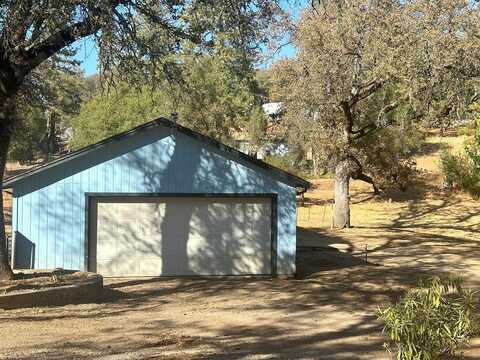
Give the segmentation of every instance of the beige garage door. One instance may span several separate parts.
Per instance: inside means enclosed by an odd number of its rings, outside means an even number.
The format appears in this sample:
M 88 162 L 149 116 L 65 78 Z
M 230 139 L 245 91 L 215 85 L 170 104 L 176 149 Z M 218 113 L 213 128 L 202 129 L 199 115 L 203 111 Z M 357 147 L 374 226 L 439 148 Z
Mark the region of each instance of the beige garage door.
M 266 198 L 158 197 L 150 197 L 106 198 L 102 197 L 95 200 L 91 209 L 91 234 L 90 267 L 104 276 L 161 276 L 271 274 L 271 200 Z

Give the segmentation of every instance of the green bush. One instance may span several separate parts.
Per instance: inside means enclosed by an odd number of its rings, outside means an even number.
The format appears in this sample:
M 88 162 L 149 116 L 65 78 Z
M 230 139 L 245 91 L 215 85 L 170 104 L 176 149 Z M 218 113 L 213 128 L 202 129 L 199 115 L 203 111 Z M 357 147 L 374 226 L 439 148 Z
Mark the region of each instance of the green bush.
M 459 188 L 470 193 L 474 197 L 480 197 L 480 170 L 472 154 L 468 155 L 464 154 L 455 155 L 445 150 L 441 155 L 440 160 L 441 170 L 447 184 L 453 188 Z
M 417 174 L 416 167 L 415 157 L 421 150 L 425 142 L 425 134 L 415 128 L 407 128 L 393 127 L 386 129 L 382 129 L 375 133 L 363 139 L 363 143 L 359 145 L 366 149 L 362 162 L 367 173 L 372 175 L 377 185 L 381 188 L 385 188 L 393 186 L 400 188 L 403 192 L 408 187 Z
M 384 344 L 387 351 L 398 360 L 430 360 L 438 359 L 445 355 L 452 355 L 462 346 L 468 343 L 471 336 L 475 334 L 478 329 L 478 316 L 476 315 L 477 297 L 475 292 L 462 288 L 462 281 L 457 278 L 443 279 L 436 277 L 423 282 L 416 288 L 408 290 L 397 304 L 378 311 L 379 318 L 385 323 L 384 331 L 390 339 L 390 343 Z

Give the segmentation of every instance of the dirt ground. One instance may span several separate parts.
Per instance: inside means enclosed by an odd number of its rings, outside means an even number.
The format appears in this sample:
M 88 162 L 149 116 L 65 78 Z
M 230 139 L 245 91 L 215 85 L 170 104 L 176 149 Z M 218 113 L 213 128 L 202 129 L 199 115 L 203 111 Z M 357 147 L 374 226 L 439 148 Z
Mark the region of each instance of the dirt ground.
M 429 274 L 453 273 L 463 275 L 470 286 L 480 287 L 480 203 L 463 194 L 452 194 L 440 191 L 437 161 L 441 142 L 453 147 L 460 146 L 462 138 L 431 138 L 424 155 L 418 159 L 418 166 L 424 170 L 418 185 L 406 193 L 389 192 L 381 197 L 374 198 L 370 188 L 360 182 L 352 185 L 352 230 L 330 231 L 332 180 L 318 180 L 298 212 L 298 279 L 275 278 L 180 279 L 106 279 L 105 303 L 0 312 L 0 358 L 19 359 L 257 359 L 385 359 L 381 325 L 375 318 L 375 309 L 397 299 L 402 290 Z M 467 359 L 480 359 L 480 339 L 475 339 L 464 354 Z M 368 250 L 368 264 L 365 263 L 365 245 Z
M 85 272 L 78 272 L 58 269 L 53 271 L 34 271 L 26 270 L 28 271 L 15 272 L 14 280 L 6 280 L 0 281 L 0 294 L 5 295 L 24 293 L 62 286 L 67 286 L 82 282 L 87 279 L 88 279 L 90 274 Z

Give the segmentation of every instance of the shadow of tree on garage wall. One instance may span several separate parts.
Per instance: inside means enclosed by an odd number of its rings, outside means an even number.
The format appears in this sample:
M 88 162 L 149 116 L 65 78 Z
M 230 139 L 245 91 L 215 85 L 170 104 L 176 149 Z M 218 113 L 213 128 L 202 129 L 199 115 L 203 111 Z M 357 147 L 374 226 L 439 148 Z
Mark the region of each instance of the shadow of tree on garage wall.
M 172 140 L 168 145 L 154 147 L 148 152 L 131 152 L 128 162 L 138 176 L 140 193 L 172 193 L 173 197 L 149 198 L 132 198 L 127 201 L 132 203 L 146 201 L 155 205 L 158 216 L 157 230 L 158 242 L 152 241 L 141 232 L 142 218 L 134 218 L 127 221 L 114 216 L 110 216 L 110 232 L 109 237 L 115 239 L 122 250 L 111 260 L 112 266 L 119 266 L 135 256 L 148 258 L 152 254 L 161 259 L 161 268 L 156 275 L 172 276 L 176 275 L 215 274 L 219 275 L 260 273 L 268 275 L 271 271 L 271 241 L 270 232 L 271 222 L 267 207 L 261 205 L 267 200 L 258 200 L 254 198 L 239 199 L 233 202 L 220 194 L 225 193 L 265 192 L 266 185 L 260 177 L 241 177 L 231 165 L 219 160 L 220 156 L 198 145 L 186 146 L 173 135 Z M 181 196 L 190 193 L 192 198 L 205 192 L 219 193 L 218 198 L 199 198 L 194 202 Z M 113 198 L 106 200 L 111 202 L 126 201 Z M 193 241 L 199 237 L 203 239 L 200 243 Z M 118 229 L 123 229 L 119 235 Z
M 177 274 L 194 275 L 189 263 L 187 244 L 189 236 L 191 219 L 195 209 L 191 207 L 183 206 L 179 212 L 174 203 L 170 197 L 159 199 L 149 196 L 122 197 L 120 193 L 118 197 L 96 198 L 101 204 L 106 202 L 119 209 L 120 205 L 124 209 L 120 212 L 105 207 L 100 217 L 106 216 L 107 224 L 102 234 L 91 233 L 91 239 L 98 239 L 100 244 L 105 241 L 113 240 L 116 253 L 105 265 L 105 270 L 111 273 L 122 275 L 149 273 L 148 275 L 172 275 Z M 135 170 L 137 185 L 141 193 L 149 194 L 162 192 L 161 189 L 165 188 L 165 183 L 175 181 L 177 172 L 175 168 L 183 154 L 177 143 L 173 142 L 166 150 L 170 156 L 166 157 L 155 148 L 146 154 L 142 152 L 134 152 L 129 156 L 130 166 Z M 190 166 L 182 169 L 182 179 L 176 179 L 191 187 L 195 173 L 198 171 L 200 153 L 191 153 L 189 158 Z M 89 219 L 93 222 L 97 221 L 94 215 Z M 94 250 L 99 244 L 93 244 Z M 152 216 L 156 214 L 154 218 L 143 217 Z M 138 211 L 146 204 L 142 211 Z M 142 263 L 143 259 L 148 264 Z M 160 220 L 155 223 L 151 221 Z
M 40 268 L 52 268 L 83 269 L 85 260 L 85 193 L 212 193 L 218 194 L 253 193 L 267 194 L 278 193 L 278 236 L 285 240 L 278 243 L 277 264 L 282 273 L 292 272 L 295 255 L 295 209 L 293 189 L 273 179 L 265 169 L 254 167 L 242 158 L 202 143 L 174 130 L 158 128 L 121 142 L 109 143 L 106 147 L 34 175 L 27 183 L 22 183 L 15 191 L 19 197 L 19 211 L 19 231 L 35 245 L 35 264 Z M 267 262 L 266 248 L 271 246 L 261 241 L 252 241 L 246 246 L 229 246 L 228 239 L 241 228 L 246 226 L 244 217 L 236 217 L 233 210 L 226 218 L 217 219 L 223 229 L 215 236 L 211 224 L 217 215 L 213 209 L 203 221 L 191 221 L 200 209 L 193 207 L 180 214 L 172 214 L 166 201 L 163 206 L 168 206 L 166 226 L 158 232 L 170 231 L 171 220 L 189 225 L 175 227 L 186 231 L 168 237 L 176 237 L 177 244 L 164 244 L 165 249 L 159 248 L 148 242 L 142 241 L 137 224 L 128 224 L 113 218 L 112 225 L 120 222 L 128 236 L 117 233 L 118 227 L 111 226 L 110 235 L 117 238 L 121 250 L 118 255 L 118 264 L 136 252 L 153 253 L 166 258 L 163 266 L 173 271 L 174 266 L 184 267 L 187 273 L 193 270 L 191 265 L 186 269 L 185 251 L 180 248 L 189 250 L 187 236 L 196 231 L 203 231 L 208 235 L 223 239 L 221 243 L 207 244 L 196 252 L 197 264 L 209 265 L 212 270 L 216 266 L 210 263 L 213 255 L 219 258 L 246 258 L 257 252 Z M 232 262 L 219 267 L 218 273 L 249 273 Z M 179 252 L 175 256 L 179 262 L 175 264 L 170 256 L 162 255 L 162 250 Z M 248 206 L 257 206 L 253 200 Z

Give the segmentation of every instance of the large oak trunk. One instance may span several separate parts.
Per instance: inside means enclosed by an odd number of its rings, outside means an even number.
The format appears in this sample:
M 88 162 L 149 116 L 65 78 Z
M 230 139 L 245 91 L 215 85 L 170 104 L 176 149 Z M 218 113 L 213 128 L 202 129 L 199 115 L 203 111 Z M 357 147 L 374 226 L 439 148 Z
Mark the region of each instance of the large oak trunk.
M 350 171 L 351 173 L 350 165 L 350 161 L 344 160 L 337 164 L 335 171 L 335 202 L 333 222 L 333 226 L 336 228 L 341 228 L 350 227 L 350 218 L 349 195 Z
M 7 100 L 0 104 L 0 280 L 9 279 L 13 278 L 13 273 L 9 264 L 5 226 L 5 221 L 3 203 L 3 180 L 9 147 L 12 134 L 12 122 L 13 110 L 9 101 Z

